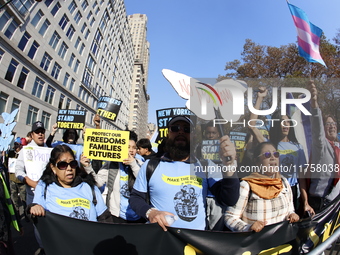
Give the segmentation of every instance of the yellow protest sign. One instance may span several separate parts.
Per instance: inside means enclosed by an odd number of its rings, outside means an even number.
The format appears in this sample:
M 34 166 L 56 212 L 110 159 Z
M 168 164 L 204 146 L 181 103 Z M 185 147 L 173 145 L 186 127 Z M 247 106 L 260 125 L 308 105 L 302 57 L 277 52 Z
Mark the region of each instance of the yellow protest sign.
M 129 132 L 127 131 L 110 130 L 98 129 L 86 129 L 84 140 L 84 148 L 83 152 L 85 156 L 91 159 L 110 161 L 121 162 L 128 157 L 128 152 Z

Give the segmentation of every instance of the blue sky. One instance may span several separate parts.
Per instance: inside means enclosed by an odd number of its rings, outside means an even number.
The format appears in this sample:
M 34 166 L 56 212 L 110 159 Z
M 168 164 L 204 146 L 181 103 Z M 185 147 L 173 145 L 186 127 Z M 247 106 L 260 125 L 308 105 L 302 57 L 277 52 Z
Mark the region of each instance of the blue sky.
M 289 9 L 285 0 L 209 0 L 157 0 L 125 0 L 127 14 L 141 13 L 148 15 L 148 27 L 147 38 L 150 43 L 150 59 L 148 85 L 148 92 L 150 96 L 149 107 L 149 122 L 156 123 L 156 109 L 185 106 L 185 100 L 180 98 L 162 74 L 162 69 L 169 69 L 196 78 L 204 77 L 213 78 L 225 74 L 224 68 L 226 62 L 236 59 L 240 59 L 245 41 L 248 38 L 259 44 L 278 47 L 290 43 L 295 43 L 297 35 Z M 340 5 L 340 0 L 295 0 L 289 2 L 305 11 L 310 21 L 321 28 L 328 39 L 332 39 L 340 28 L 340 21 L 339 17 Z

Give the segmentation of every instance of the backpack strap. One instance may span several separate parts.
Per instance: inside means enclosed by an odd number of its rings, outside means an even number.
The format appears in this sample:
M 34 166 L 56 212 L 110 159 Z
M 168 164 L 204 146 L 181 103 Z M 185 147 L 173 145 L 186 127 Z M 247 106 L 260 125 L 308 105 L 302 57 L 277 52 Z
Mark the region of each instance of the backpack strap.
M 106 204 L 109 209 L 109 203 L 111 198 L 111 194 L 113 190 L 114 183 L 119 170 L 119 163 L 117 162 L 113 162 L 111 161 L 106 163 L 106 166 L 108 170 L 108 177 L 107 186 L 108 192 L 106 198 Z M 105 165 L 102 167 L 105 168 Z
M 148 163 L 146 168 L 146 172 L 147 188 L 147 197 L 146 201 L 149 205 L 150 203 L 150 197 L 149 182 L 151 177 L 161 160 L 159 157 L 153 157 L 155 158 L 151 158 Z

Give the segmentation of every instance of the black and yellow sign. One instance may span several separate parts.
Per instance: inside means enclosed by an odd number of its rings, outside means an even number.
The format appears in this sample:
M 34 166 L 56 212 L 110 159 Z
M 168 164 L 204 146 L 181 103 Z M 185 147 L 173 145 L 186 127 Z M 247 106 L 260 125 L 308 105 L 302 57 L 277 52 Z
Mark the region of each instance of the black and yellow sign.
M 220 147 L 220 143 L 219 140 L 202 140 L 201 153 L 203 159 L 207 159 L 211 160 L 215 162 L 220 161 L 219 151 Z
M 63 129 L 77 129 L 81 130 L 84 128 L 85 124 L 86 114 L 86 110 L 68 109 L 59 109 L 58 111 L 57 122 L 58 128 Z
M 235 254 L 246 254 L 250 255 L 257 254 L 307 254 L 324 241 L 339 227 L 339 197 L 323 211 L 313 216 L 313 221 L 309 218 L 293 224 L 286 221 L 266 226 L 258 233 L 251 231 L 247 232 L 233 233 L 229 231 L 201 231 L 169 227 L 166 232 L 157 224 L 107 224 L 84 221 L 46 212 L 46 217 L 37 217 L 35 223 L 43 242 L 46 253 L 50 255 L 72 255 L 76 253 L 84 255 L 91 254 L 112 254 L 112 248 L 116 254 L 154 254 L 158 250 L 163 255 L 179 255 L 212 254 L 216 255 Z M 60 243 L 73 243 L 67 250 Z M 86 237 L 86 243 L 82 238 L 78 236 Z
M 87 129 L 85 134 L 84 141 L 84 148 L 83 152 L 85 156 L 91 159 L 110 161 L 121 162 L 128 157 L 128 153 L 129 133 L 128 131 L 106 130 L 102 129 Z
M 101 96 L 103 97 L 100 97 L 98 103 L 98 107 L 97 114 L 102 117 L 112 121 L 115 121 L 119 112 L 120 108 L 122 104 L 122 101 L 120 100 L 105 96 Z
M 168 131 L 168 130 L 167 126 L 169 121 L 175 116 L 179 115 L 183 115 L 189 117 L 192 121 L 195 115 L 189 109 L 182 107 L 178 107 L 180 108 L 171 108 L 156 110 L 157 121 L 158 131 L 158 135 L 155 141 L 156 143 L 160 144 L 165 137 L 167 137 Z M 195 123 L 195 121 L 192 122 Z

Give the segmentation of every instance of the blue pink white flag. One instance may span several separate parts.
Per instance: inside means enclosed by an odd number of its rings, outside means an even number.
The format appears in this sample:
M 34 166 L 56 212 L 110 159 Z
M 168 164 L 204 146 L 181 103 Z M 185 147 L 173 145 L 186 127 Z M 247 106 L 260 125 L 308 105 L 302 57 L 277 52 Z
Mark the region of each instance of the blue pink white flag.
M 322 30 L 310 22 L 305 12 L 299 8 L 295 6 L 288 3 L 289 8 L 291 13 L 297 30 L 298 36 L 298 48 L 300 56 L 304 57 L 308 62 L 316 62 L 326 66 L 326 65 L 321 56 L 319 50 L 320 39 L 322 35 Z

